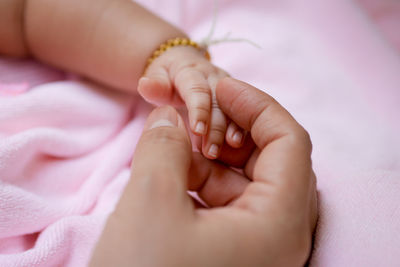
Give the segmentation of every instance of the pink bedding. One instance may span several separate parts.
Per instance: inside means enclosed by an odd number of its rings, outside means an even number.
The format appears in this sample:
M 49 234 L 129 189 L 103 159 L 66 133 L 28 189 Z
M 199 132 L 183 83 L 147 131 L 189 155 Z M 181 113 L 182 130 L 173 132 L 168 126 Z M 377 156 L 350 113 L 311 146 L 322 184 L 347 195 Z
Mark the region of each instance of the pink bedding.
M 213 61 L 234 76 L 257 86 L 272 95 L 286 107 L 310 132 L 314 144 L 313 160 L 318 182 L 320 214 L 310 266 L 400 266 L 400 125 L 398 117 L 400 113 L 400 2 L 393 0 L 368 1 L 334 0 L 279 0 L 221 0 L 220 4 L 216 37 L 232 30 L 233 36 L 248 38 L 262 46 L 262 51 L 245 44 L 223 44 L 211 48 Z M 0 266 L 85 266 L 106 218 L 112 210 L 129 176 L 129 164 L 149 107 L 139 99 L 84 82 L 72 76 L 31 61 L 0 60 Z M 177 0 L 141 0 L 145 5 L 172 22 L 183 27 L 195 40 L 207 35 L 211 22 L 213 0 Z

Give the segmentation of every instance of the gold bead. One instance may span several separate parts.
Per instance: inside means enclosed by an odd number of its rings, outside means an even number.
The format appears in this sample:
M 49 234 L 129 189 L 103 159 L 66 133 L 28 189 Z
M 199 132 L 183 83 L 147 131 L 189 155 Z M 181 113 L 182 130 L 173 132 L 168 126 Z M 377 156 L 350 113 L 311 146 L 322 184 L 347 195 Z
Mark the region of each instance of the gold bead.
M 181 42 L 181 44 L 185 46 L 189 44 L 189 43 L 188 39 L 182 39 Z
M 159 50 L 164 51 L 166 51 L 168 47 L 166 44 L 162 44 L 159 49 Z
M 156 50 L 153 55 L 155 57 L 157 57 L 161 55 L 161 51 L 160 50 Z
M 180 44 L 180 39 L 178 38 L 173 41 L 173 45 L 176 46 Z

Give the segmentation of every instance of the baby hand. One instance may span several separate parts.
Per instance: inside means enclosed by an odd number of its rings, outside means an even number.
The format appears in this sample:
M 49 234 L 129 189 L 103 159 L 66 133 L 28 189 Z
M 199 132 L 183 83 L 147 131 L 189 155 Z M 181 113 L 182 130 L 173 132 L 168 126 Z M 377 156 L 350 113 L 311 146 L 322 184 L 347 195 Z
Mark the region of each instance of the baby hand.
M 201 51 L 191 46 L 175 46 L 166 51 L 154 60 L 148 67 L 143 77 L 139 80 L 138 91 L 145 100 L 151 103 L 159 105 L 167 104 L 176 106 L 185 103 L 188 111 L 190 128 L 194 134 L 203 136 L 202 151 L 207 158 L 214 159 L 219 156 L 220 149 L 225 139 L 230 146 L 235 147 L 240 147 L 243 139 L 243 131 L 231 121 L 227 128 L 227 120 L 224 114 L 219 107 L 215 95 L 215 88 L 218 81 L 223 78 L 229 76 L 226 72 L 210 63 Z

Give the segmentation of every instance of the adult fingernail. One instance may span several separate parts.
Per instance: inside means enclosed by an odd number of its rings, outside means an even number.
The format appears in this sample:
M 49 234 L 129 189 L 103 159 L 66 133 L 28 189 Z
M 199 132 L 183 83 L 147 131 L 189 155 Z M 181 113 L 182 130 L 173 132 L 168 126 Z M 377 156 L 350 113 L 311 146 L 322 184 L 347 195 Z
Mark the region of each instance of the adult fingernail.
M 150 125 L 147 127 L 145 126 L 146 129 L 151 129 L 161 127 L 174 127 L 178 126 L 178 115 L 176 111 L 172 107 L 164 106 L 166 107 L 161 107 L 154 110 L 149 116 L 146 125 Z
M 242 142 L 243 134 L 241 132 L 237 131 L 236 131 L 233 136 L 233 141 L 238 144 L 240 144 Z
M 203 135 L 205 134 L 206 126 L 205 128 L 205 123 L 201 121 L 200 121 L 196 124 L 195 131 L 198 134 Z
M 219 149 L 217 145 L 213 144 L 212 144 L 209 149 L 208 154 L 209 156 L 213 158 L 217 158 Z
M 151 129 L 161 127 L 167 126 L 169 127 L 173 127 L 177 125 L 175 125 L 170 121 L 165 119 L 161 119 L 157 121 L 156 121 L 151 125 L 149 129 Z

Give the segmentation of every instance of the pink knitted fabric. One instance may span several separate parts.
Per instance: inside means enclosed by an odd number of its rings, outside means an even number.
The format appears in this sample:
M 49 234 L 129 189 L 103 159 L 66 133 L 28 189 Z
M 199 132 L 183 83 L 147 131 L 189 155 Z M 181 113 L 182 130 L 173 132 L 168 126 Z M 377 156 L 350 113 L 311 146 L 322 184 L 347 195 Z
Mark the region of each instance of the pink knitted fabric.
M 398 117 L 400 110 L 400 3 L 395 1 L 305 0 L 258 1 L 254 0 L 221 0 L 216 35 L 220 36 L 231 30 L 234 36 L 248 38 L 262 46 L 262 51 L 245 44 L 223 44 L 211 48 L 212 60 L 233 76 L 251 83 L 272 95 L 286 107 L 311 134 L 314 147 L 313 160 L 318 180 L 320 215 L 310 266 L 399 266 L 400 240 L 400 126 Z M 34 62 L 0 59 L 0 266 L 85 266 L 107 216 L 112 210 L 129 178 L 129 164 L 149 108 L 140 99 L 73 79 L 61 72 Z M 206 36 L 211 23 L 213 1 L 179 0 L 140 0 L 143 4 L 170 21 L 183 27 L 194 39 Z

